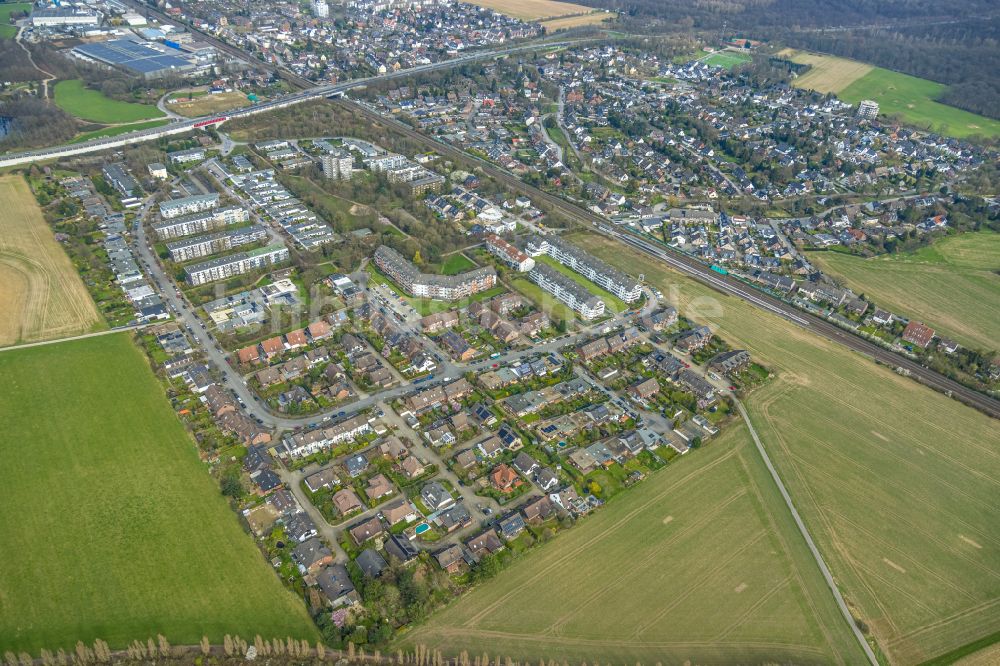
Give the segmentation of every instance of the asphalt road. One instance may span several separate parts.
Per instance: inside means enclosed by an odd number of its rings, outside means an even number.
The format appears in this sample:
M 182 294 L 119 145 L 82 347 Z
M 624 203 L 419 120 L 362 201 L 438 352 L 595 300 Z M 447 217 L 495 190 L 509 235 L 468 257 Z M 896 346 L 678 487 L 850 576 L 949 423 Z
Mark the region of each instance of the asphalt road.
M 720 275 L 696 260 L 645 239 L 630 231 L 615 227 L 605 219 L 557 196 L 529 185 L 489 162 L 472 156 L 457 148 L 424 135 L 398 120 L 385 117 L 361 104 L 341 99 L 339 103 L 378 122 L 388 125 L 414 140 L 432 147 L 435 151 L 464 163 L 475 162 L 488 175 L 504 184 L 513 191 L 526 195 L 537 201 L 544 201 L 551 209 L 597 233 L 626 244 L 717 291 L 739 298 L 755 306 L 782 317 L 819 335 L 892 367 L 902 369 L 919 382 L 948 395 L 995 418 L 1000 418 L 1000 401 L 967 387 L 900 354 L 888 350 L 840 328 L 824 319 L 806 312 L 731 277 Z

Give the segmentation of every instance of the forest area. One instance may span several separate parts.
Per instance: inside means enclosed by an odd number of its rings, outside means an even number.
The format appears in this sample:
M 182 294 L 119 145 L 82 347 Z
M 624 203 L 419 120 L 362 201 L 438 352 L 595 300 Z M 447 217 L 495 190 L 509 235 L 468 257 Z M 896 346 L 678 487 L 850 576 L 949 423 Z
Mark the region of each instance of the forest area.
M 917 0 L 697 0 L 580 0 L 584 4 L 623 11 L 626 28 L 644 32 L 701 32 L 711 39 L 738 36 L 846 57 L 950 86 L 938 101 L 991 118 L 1000 118 L 1000 6 L 989 0 L 958 0 L 948 3 Z

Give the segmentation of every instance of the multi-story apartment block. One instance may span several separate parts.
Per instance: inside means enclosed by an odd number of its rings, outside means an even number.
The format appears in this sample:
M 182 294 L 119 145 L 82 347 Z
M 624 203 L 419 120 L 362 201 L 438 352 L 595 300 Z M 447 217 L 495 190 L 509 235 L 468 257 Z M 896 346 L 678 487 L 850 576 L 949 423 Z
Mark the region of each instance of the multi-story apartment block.
M 877 102 L 870 100 L 863 100 L 858 104 L 857 117 L 865 119 L 872 120 L 876 119 L 879 113 L 879 105 Z
M 252 226 L 188 238 L 166 244 L 166 246 L 173 262 L 183 262 L 211 255 L 267 238 L 268 234 L 266 227 L 259 225 Z
M 534 260 L 525 253 L 512 244 L 494 234 L 488 234 L 485 239 L 488 251 L 509 266 L 521 272 L 526 272 L 531 270 L 535 265 Z
M 526 239 L 525 248 L 526 253 L 532 256 L 547 255 L 605 289 L 626 303 L 632 302 L 640 298 L 641 292 L 640 282 L 634 279 L 593 256 L 574 245 L 556 236 L 530 236 Z
M 528 277 L 542 288 L 573 309 L 586 321 L 603 315 L 605 311 L 605 303 L 577 282 L 545 264 L 539 263 L 528 273 Z
M 188 283 L 195 286 L 241 274 L 287 260 L 289 256 L 289 251 L 284 245 L 274 244 L 263 248 L 221 257 L 184 268 Z
M 173 164 L 181 164 L 204 160 L 206 156 L 206 151 L 202 148 L 196 148 L 192 149 L 170 152 L 167 154 L 169 161 Z
M 493 267 L 482 267 L 458 275 L 450 276 L 423 273 L 411 262 L 392 249 L 386 246 L 380 246 L 376 251 L 374 257 L 375 264 L 409 294 L 413 296 L 444 300 L 457 300 L 496 286 L 496 273 Z
M 353 157 L 347 153 L 337 152 L 328 154 L 322 156 L 321 162 L 324 175 L 327 179 L 350 180 L 353 172 Z
M 249 212 L 244 208 L 236 206 L 206 211 L 171 219 L 153 225 L 153 230 L 159 240 L 165 240 L 198 233 L 213 231 L 234 224 L 246 222 L 249 218 Z
M 386 154 L 364 159 L 365 165 L 371 170 L 375 172 L 385 172 L 404 167 L 410 162 L 405 156 L 392 153 Z
M 212 194 L 198 195 L 164 201 L 159 204 L 160 214 L 165 219 L 171 219 L 185 215 L 215 208 L 219 203 L 219 194 L 213 192 Z

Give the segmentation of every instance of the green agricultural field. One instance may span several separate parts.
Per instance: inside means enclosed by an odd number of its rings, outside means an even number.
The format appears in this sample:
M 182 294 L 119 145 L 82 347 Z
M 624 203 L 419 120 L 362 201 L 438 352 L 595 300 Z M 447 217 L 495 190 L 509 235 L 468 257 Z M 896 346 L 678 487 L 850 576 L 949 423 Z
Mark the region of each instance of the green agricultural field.
M 123 102 L 106 97 L 99 91 L 86 88 L 81 80 L 66 80 L 56 83 L 54 91 L 56 104 L 69 114 L 88 121 L 107 124 L 128 123 L 151 119 L 160 118 L 164 116 L 155 106 Z
M 204 634 L 219 645 L 225 633 L 314 639 L 318 637 L 302 602 L 286 591 L 226 503 L 139 351 L 125 333 L 0 353 L 0 412 L 3 416 L 4 436 L 0 443 L 0 463 L 5 475 L 0 527 L 4 552 L 0 578 L 0 651 L 55 649 L 102 637 L 113 647 L 161 633 L 174 644 L 196 644 Z
M 494 579 L 477 588 L 402 638 L 401 645 L 411 648 L 422 643 L 452 654 L 465 650 L 530 662 L 545 660 L 597 663 L 861 663 L 864 657 L 798 533 L 743 424 L 735 422 L 719 439 L 678 459 L 567 532 L 519 560 Z
M 914 253 L 866 259 L 838 252 L 816 252 L 809 255 L 823 271 L 843 279 L 847 286 L 874 299 L 876 303 L 897 314 L 921 320 L 937 330 L 967 346 L 996 351 L 1000 345 L 1000 275 L 996 272 L 1000 267 L 1000 233 L 980 232 L 950 236 Z
M 712 291 L 609 240 L 587 234 L 574 236 L 575 241 L 617 267 L 642 274 L 676 302 L 681 313 L 696 320 L 714 323 L 730 344 L 748 349 L 755 358 L 776 372 L 777 377 L 746 402 L 762 439 L 847 600 L 892 663 L 915 664 L 958 649 L 1000 631 L 1000 539 L 995 528 L 1000 522 L 1000 433 L 996 421 L 763 311 Z
M 837 94 L 839 98 L 855 104 L 868 98 L 879 103 L 881 115 L 898 115 L 906 122 L 918 127 L 929 128 L 946 135 L 960 138 L 972 135 L 991 137 L 1000 136 L 1000 122 L 934 101 L 944 92 L 946 86 L 935 82 L 875 67 L 871 72 L 856 80 Z
M 737 66 L 745 63 L 751 61 L 751 57 L 742 53 L 730 51 L 715 52 L 702 60 L 707 64 L 721 67 L 730 70 Z
M 441 264 L 441 273 L 445 275 L 455 275 L 475 269 L 476 265 L 461 253 L 456 253 L 448 256 Z
M 0 4 L 0 39 L 12 39 L 16 37 L 18 28 L 10 23 L 10 18 L 12 13 L 19 12 L 31 11 L 33 5 L 28 2 L 12 2 Z
M 170 123 L 169 119 L 159 119 L 150 121 L 112 126 L 79 134 L 70 143 L 79 143 L 98 138 L 116 136 L 127 133 L 161 126 Z
M 629 306 L 623 301 L 609 292 L 590 281 L 578 273 L 563 265 L 546 255 L 541 255 L 535 258 L 536 262 L 540 261 L 569 277 L 603 300 L 608 311 L 616 313 L 629 309 Z

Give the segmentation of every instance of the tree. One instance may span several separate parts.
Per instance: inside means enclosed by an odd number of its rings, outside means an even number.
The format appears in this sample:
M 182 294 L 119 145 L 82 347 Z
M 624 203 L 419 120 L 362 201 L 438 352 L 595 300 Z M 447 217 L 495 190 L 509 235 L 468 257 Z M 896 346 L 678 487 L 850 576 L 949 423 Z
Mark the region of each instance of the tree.
M 423 263 L 423 260 L 419 248 L 415 253 L 413 259 L 413 263 L 419 265 Z
M 211 646 L 209 640 L 207 636 L 203 636 L 200 642 L 200 648 L 203 655 L 208 656 L 210 652 Z

